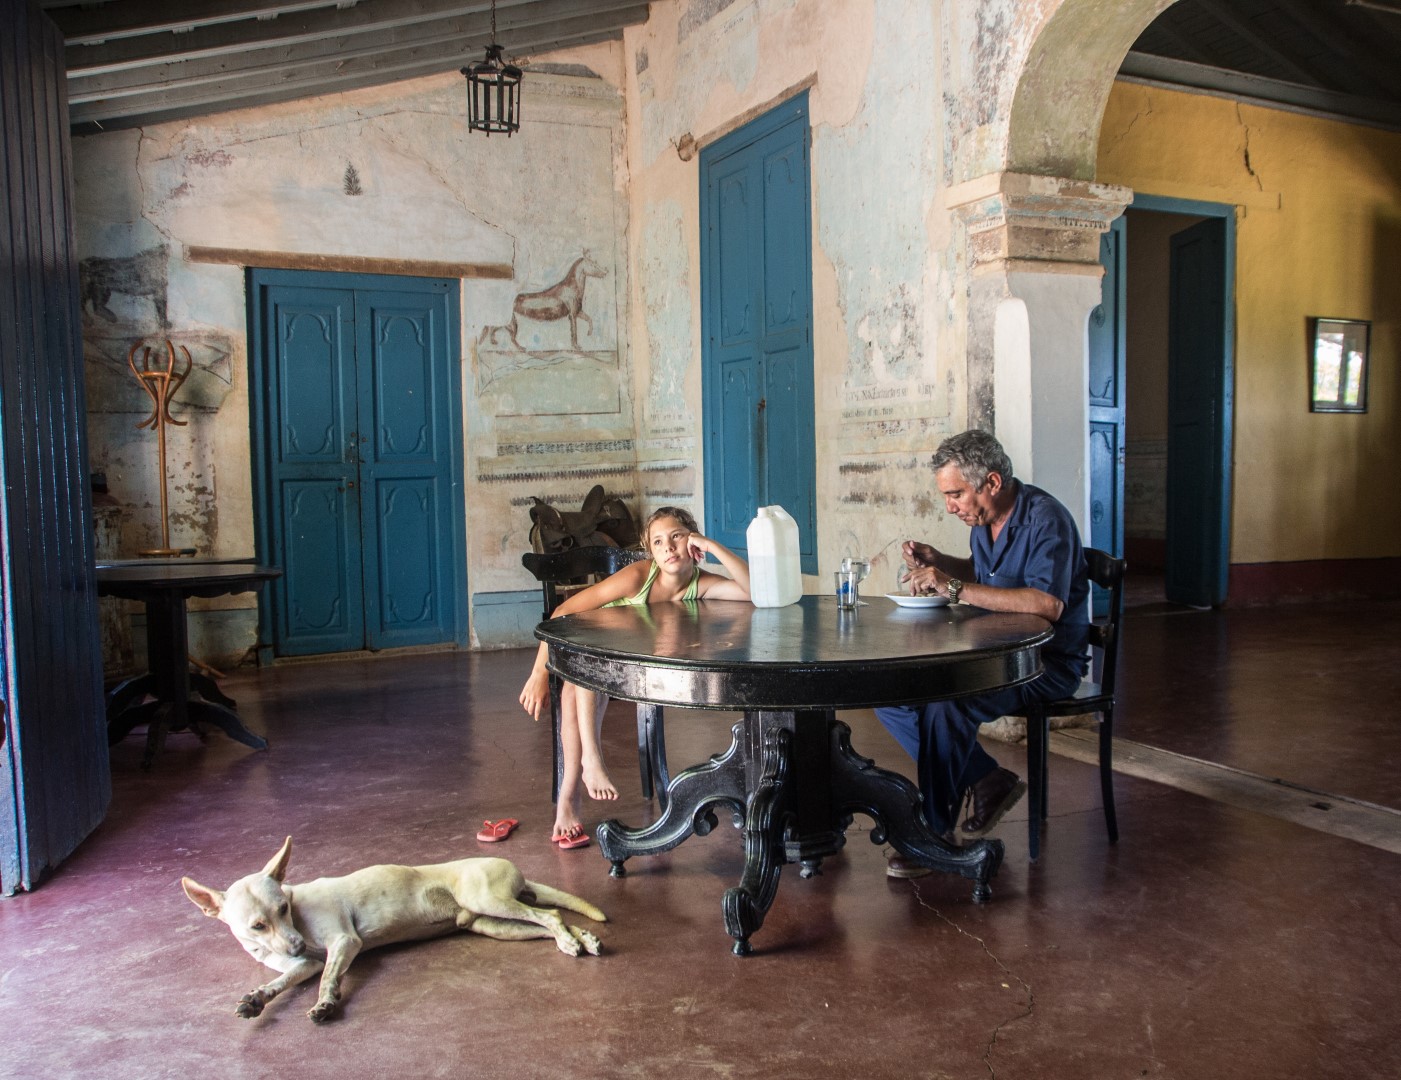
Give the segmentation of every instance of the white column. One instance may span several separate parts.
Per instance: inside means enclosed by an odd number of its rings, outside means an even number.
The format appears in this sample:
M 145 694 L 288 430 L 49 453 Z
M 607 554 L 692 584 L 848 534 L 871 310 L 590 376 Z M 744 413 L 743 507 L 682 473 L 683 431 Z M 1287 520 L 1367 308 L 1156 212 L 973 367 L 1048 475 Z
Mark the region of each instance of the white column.
M 1088 317 L 1100 301 L 1099 237 L 1132 197 L 1128 189 L 1057 178 L 1002 173 L 952 188 L 944 201 L 967 225 L 972 276 L 969 311 L 969 424 L 991 427 L 1009 454 L 1018 475 L 1055 495 L 1072 511 L 1084 536 L 1089 525 L 1088 426 Z
M 1021 349 L 1025 354 L 1023 377 L 1004 391 L 1000 335 L 994 339 L 997 432 L 1000 438 L 1011 437 L 1014 425 L 1022 428 L 1016 438 L 1022 453 L 1012 459 L 1025 479 L 1054 494 L 1073 512 L 1084 536 L 1089 524 L 1088 431 L 1088 317 L 1101 300 L 1099 274 L 1017 272 L 1006 275 L 1011 297 L 999 305 L 1020 305 L 1025 342 Z M 1003 320 L 999 309 L 998 329 Z

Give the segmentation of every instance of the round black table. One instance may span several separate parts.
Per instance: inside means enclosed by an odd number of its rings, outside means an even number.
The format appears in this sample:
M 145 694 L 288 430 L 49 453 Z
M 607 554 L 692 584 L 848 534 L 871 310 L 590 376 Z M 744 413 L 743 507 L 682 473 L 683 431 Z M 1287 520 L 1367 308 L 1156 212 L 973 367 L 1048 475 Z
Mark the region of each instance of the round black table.
M 785 608 L 757 608 L 745 602 L 714 601 L 603 609 L 552 619 L 537 626 L 536 636 L 548 645 L 550 669 L 565 679 L 614 697 L 660 705 L 744 712 L 729 750 L 672 778 L 664 811 L 653 825 L 634 830 L 613 819 L 598 826 L 599 845 L 617 877 L 631 855 L 660 853 L 716 826 L 715 807 L 731 808 L 745 832 L 745 867 L 740 882 L 723 896 L 724 921 L 738 955 L 745 955 L 773 900 L 782 864 L 800 863 L 804 878 L 818 872 L 822 858 L 840 850 L 855 812 L 874 819 L 873 842 L 888 843 L 906 858 L 972 879 L 977 902 L 990 898 L 989 881 L 1003 860 L 1003 844 L 994 838 L 951 849 L 929 829 L 917 786 L 852 751 L 849 726 L 835 718 L 835 710 L 917 703 L 983 692 L 1029 681 L 1041 673 L 1039 649 L 1052 635 L 1050 624 L 1036 616 L 988 612 L 967 606 L 905 610 L 880 597 L 853 611 L 838 610 L 832 597 L 807 596 Z
M 141 723 L 149 724 L 142 768 L 149 768 L 163 745 L 168 731 L 188 728 L 200 734 L 204 721 L 212 724 L 243 745 L 265 750 L 267 741 L 246 728 L 233 710 L 236 703 L 220 691 L 212 678 L 189 672 L 186 602 L 189 597 L 211 597 L 259 590 L 265 582 L 281 576 L 282 570 L 248 561 L 182 560 L 147 560 L 100 563 L 96 569 L 97 594 L 144 602 L 149 672 L 121 682 L 107 696 L 108 739 L 113 746 Z

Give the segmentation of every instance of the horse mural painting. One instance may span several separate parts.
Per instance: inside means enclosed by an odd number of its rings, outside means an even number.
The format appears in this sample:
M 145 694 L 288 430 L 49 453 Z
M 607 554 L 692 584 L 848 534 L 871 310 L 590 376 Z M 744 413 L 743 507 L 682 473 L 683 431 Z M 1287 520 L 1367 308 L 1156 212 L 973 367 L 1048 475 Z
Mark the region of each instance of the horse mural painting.
M 555 321 L 568 318 L 571 344 L 574 350 L 579 350 L 577 327 L 579 319 L 586 321 L 588 334 L 592 334 L 593 326 L 591 318 L 582 310 L 586 279 L 590 277 L 604 277 L 608 273 L 586 252 L 574 262 L 562 280 L 545 290 L 518 294 L 514 301 L 512 318 L 506 326 L 485 326 L 479 338 L 479 344 L 488 340 L 494 345 L 498 334 L 504 329 L 518 349 L 523 348 L 517 337 L 519 321 L 522 317 L 538 321 Z

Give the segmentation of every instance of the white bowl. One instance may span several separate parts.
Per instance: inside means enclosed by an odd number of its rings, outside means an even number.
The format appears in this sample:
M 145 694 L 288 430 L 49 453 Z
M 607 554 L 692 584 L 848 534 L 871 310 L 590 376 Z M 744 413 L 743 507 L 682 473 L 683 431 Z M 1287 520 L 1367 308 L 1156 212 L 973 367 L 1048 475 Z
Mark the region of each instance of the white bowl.
M 947 597 L 938 595 L 920 596 L 903 595 L 905 594 L 886 594 L 887 598 L 904 608 L 934 608 L 948 605 L 949 601 Z

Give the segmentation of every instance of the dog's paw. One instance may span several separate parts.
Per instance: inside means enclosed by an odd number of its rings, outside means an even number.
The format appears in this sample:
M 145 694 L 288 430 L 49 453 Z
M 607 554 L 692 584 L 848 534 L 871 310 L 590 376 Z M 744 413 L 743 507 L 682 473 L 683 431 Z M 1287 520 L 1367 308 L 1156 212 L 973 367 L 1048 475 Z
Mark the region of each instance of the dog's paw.
M 307 1015 L 314 1023 L 324 1023 L 333 1020 L 340 1014 L 339 1002 L 322 1000 L 309 1010 Z
M 264 1009 L 264 1002 L 260 997 L 254 994 L 248 994 L 241 999 L 236 1008 L 236 1015 L 245 1019 L 257 1018 Z
M 589 955 L 598 956 L 601 950 L 601 942 L 593 933 L 578 927 L 570 926 L 569 929 L 572 935 Z M 578 955 L 577 951 L 574 955 Z

